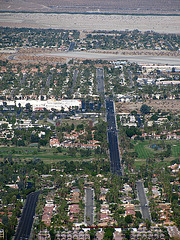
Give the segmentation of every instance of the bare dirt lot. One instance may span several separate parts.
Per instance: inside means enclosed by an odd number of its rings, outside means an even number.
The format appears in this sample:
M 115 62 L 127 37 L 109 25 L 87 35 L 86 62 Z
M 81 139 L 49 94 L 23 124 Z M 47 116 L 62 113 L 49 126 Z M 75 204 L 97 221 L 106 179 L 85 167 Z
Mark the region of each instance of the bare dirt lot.
M 33 0 L 29 1 L 25 0 L 1 0 L 1 6 L 0 11 L 12 11 L 47 12 L 75 12 L 82 13 L 86 12 L 121 13 L 156 13 L 160 14 L 175 13 L 177 14 L 180 13 L 180 5 L 179 0 L 149 0 L 125 0 L 127 1 L 121 0 L 90 0 L 92 1 L 86 0 Z
M 158 109 L 162 111 L 176 113 L 180 112 L 180 100 L 152 100 L 150 101 L 134 103 L 133 102 L 129 103 L 117 103 L 116 106 L 116 112 L 130 112 L 136 110 L 134 111 L 140 112 L 140 109 L 143 104 L 145 104 L 149 106 L 156 111 L 158 110 Z
M 17 27 L 40 28 L 49 28 L 60 29 L 92 31 L 96 30 L 105 30 L 110 31 L 115 30 L 120 31 L 137 29 L 143 32 L 146 31 L 153 31 L 163 33 L 175 33 L 179 34 L 180 16 L 153 16 L 147 15 L 143 16 L 129 15 L 108 15 L 86 14 L 55 14 L 33 13 L 0 13 L 0 26 L 7 27 Z

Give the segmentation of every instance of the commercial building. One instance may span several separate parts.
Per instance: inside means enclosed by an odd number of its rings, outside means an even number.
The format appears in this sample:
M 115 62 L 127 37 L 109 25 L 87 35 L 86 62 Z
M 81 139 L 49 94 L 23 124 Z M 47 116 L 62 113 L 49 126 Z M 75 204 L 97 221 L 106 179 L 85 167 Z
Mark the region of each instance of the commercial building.
M 17 107 L 21 106 L 22 107 L 26 107 L 27 104 L 29 104 L 32 106 L 32 110 L 35 111 L 46 109 L 50 111 L 54 109 L 60 111 L 62 110 L 67 111 L 71 108 L 76 108 L 74 107 L 81 108 L 81 100 L 77 99 L 65 99 L 58 101 L 57 101 L 54 99 L 50 99 L 45 101 L 39 100 L 22 100 L 10 101 L 6 101 L 0 100 L 0 106 L 4 105 L 4 104 L 17 106 Z

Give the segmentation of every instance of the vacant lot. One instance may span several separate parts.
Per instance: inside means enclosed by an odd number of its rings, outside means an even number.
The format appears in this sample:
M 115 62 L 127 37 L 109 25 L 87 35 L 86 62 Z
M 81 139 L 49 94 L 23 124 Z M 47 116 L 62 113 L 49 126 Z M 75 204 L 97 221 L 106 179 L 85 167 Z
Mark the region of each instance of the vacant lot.
M 153 100 L 144 102 L 133 103 L 135 102 L 127 103 L 117 103 L 116 106 L 116 111 L 119 112 L 130 112 L 135 110 L 135 111 L 139 112 L 142 105 L 145 104 L 149 106 L 155 110 L 156 112 L 159 109 L 163 111 L 168 112 L 176 113 L 180 112 L 180 100 Z

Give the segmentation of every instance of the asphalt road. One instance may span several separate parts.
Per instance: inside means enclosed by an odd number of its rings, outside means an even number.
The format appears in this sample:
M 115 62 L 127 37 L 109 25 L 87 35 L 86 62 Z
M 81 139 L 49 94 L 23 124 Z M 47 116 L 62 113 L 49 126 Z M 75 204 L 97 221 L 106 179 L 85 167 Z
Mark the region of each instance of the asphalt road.
M 88 226 L 92 225 L 94 221 L 94 190 L 90 188 L 86 188 L 85 191 L 85 222 L 86 222 Z
M 116 129 L 116 125 L 114 107 L 114 102 L 111 100 L 107 98 L 106 101 L 106 114 L 108 126 L 107 135 L 108 136 L 109 148 L 110 158 L 111 172 L 120 176 L 122 175 L 122 171 L 121 167 L 119 150 L 118 143 L 118 135 Z M 97 68 L 96 70 L 97 90 L 99 94 L 103 94 L 103 97 L 105 92 L 104 87 L 104 72 L 102 68 Z
M 149 210 L 149 209 L 146 196 L 145 194 L 143 182 L 142 181 L 138 181 L 137 183 L 136 181 L 137 192 L 139 197 L 140 203 L 141 208 L 142 212 L 143 219 L 149 219 L 147 220 L 151 221 Z
M 106 109 L 107 117 L 108 129 L 107 134 L 108 132 L 109 151 L 110 155 L 111 171 L 114 174 L 118 174 L 116 175 L 122 176 L 122 170 L 121 166 L 119 150 L 118 141 L 118 136 L 116 128 L 115 114 L 114 109 L 114 103 L 112 100 L 108 99 L 106 99 Z
M 71 42 L 70 44 L 69 51 L 73 51 L 75 46 L 75 42 Z
M 97 87 L 97 92 L 100 94 L 104 94 L 104 73 L 103 68 L 98 68 L 96 69 L 96 73 Z
M 35 210 L 38 198 L 40 192 L 33 192 L 28 195 L 26 200 L 22 214 L 18 227 L 16 231 L 14 240 L 22 240 L 29 239 L 29 238 L 31 231 L 32 226 L 35 214 Z
M 111 60 L 116 61 L 120 60 L 124 61 L 125 60 L 131 62 L 135 62 L 139 64 L 166 64 L 174 66 L 180 65 L 180 57 L 172 56 L 162 56 L 142 55 L 123 55 L 120 53 L 116 54 L 108 53 L 99 53 L 74 51 L 63 51 L 65 52 L 60 52 L 44 53 L 32 54 L 38 57 L 38 56 L 57 57 L 74 58 L 87 59 L 91 59 L 96 60 L 94 59 Z M 16 60 L 20 61 L 18 58 L 19 55 L 23 55 L 18 53 L 13 55 L 8 56 L 9 61 L 10 60 Z M 34 62 L 34 60 L 21 60 L 21 62 Z M 50 59 L 50 62 L 55 63 L 59 63 L 59 61 L 51 61 Z M 42 61 L 40 61 L 45 63 L 48 61 L 46 60 Z
M 70 92 L 72 93 L 76 83 L 77 77 L 79 72 L 76 68 L 76 70 L 74 70 L 73 75 L 73 81 L 72 86 Z
M 36 56 L 43 56 L 47 55 L 52 57 L 52 56 L 56 57 L 56 56 L 60 57 L 77 58 L 92 59 L 96 59 L 115 60 L 113 61 L 120 60 L 126 60 L 130 62 L 144 63 L 151 64 L 163 64 L 176 65 L 180 65 L 180 57 L 168 56 L 161 56 L 141 55 L 123 55 L 120 53 L 116 54 L 108 53 L 97 53 L 89 52 L 83 51 L 85 52 L 75 51 L 71 51 L 67 52 L 60 52 L 46 53 L 36 54 Z

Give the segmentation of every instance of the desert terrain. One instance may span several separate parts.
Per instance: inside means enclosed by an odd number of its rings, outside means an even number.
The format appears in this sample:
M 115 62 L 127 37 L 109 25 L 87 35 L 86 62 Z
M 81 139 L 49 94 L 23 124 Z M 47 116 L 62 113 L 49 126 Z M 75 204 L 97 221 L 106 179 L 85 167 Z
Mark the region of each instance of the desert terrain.
M 125 0 L 127 1 L 121 0 L 110 0 L 112 1 L 104 0 L 90 0 L 92 1 L 84 0 L 33 0 L 29 1 L 23 0 L 1 0 L 1 7 L 0 11 L 13 11 L 20 12 L 18 11 L 39 12 L 67 12 L 86 13 L 90 12 L 111 13 L 132 13 L 137 14 L 141 13 L 150 14 L 180 14 L 180 4 L 179 0 L 167 0 L 169 1 L 161 0 Z
M 44 28 L 50 28 L 59 29 L 92 31 L 97 30 L 105 30 L 110 31 L 115 30 L 120 31 L 137 29 L 142 32 L 147 31 L 152 31 L 162 33 L 175 33 L 179 34 L 180 16 L 172 16 L 138 15 L 110 15 L 88 14 L 58 14 L 30 13 L 0 13 L 0 26 L 5 27 L 13 27 Z

